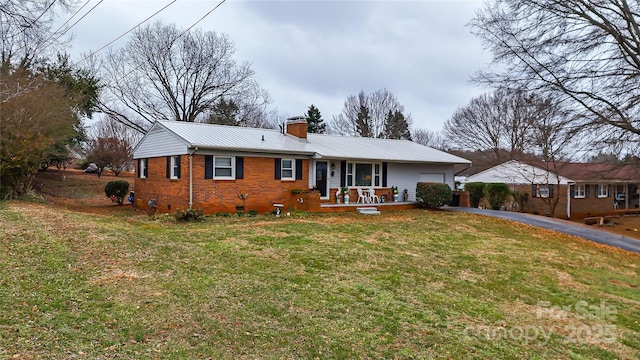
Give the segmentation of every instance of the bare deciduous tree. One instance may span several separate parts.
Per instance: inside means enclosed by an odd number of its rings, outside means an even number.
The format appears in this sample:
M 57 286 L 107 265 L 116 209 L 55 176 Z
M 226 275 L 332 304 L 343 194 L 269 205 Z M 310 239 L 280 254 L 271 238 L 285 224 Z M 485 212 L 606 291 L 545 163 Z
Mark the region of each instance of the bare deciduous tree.
M 508 159 L 514 159 L 526 152 L 533 152 L 532 139 L 532 132 L 540 121 L 546 121 L 545 116 L 552 116 L 549 109 L 554 108 L 552 104 L 534 95 L 517 90 L 501 89 L 472 99 L 469 104 L 458 109 L 451 118 L 445 122 L 444 134 L 452 144 L 464 150 L 479 151 L 489 150 L 493 155 L 493 161 L 497 163 L 507 160 L 503 155 L 508 154 Z
M 389 113 L 402 113 L 406 122 L 410 126 L 412 122 L 410 114 L 404 114 L 405 108 L 392 93 L 385 89 L 381 89 L 369 94 L 362 91 L 357 95 L 350 95 L 345 101 L 343 109 L 341 114 L 334 116 L 329 125 L 330 132 L 333 133 L 350 136 L 373 137 L 384 137 L 384 133 L 386 120 Z
M 239 63 L 233 58 L 235 50 L 233 42 L 226 35 L 213 32 L 203 32 L 199 30 L 185 32 L 172 25 L 166 25 L 158 22 L 135 31 L 125 47 L 117 51 L 111 51 L 104 61 L 103 76 L 107 83 L 101 103 L 101 110 L 113 118 L 141 132 L 145 132 L 147 127 L 156 120 L 203 121 L 218 99 L 225 97 L 234 101 L 240 108 L 243 122 L 249 123 L 253 119 L 263 115 L 264 107 L 269 102 L 268 95 L 252 79 L 254 73 L 247 62 Z
M 430 147 L 441 150 L 446 150 L 447 146 L 445 139 L 440 133 L 440 132 L 423 129 L 414 129 L 412 132 L 412 141 L 422 145 Z
M 95 163 L 98 167 L 98 176 L 102 173 L 103 169 L 109 169 L 117 176 L 131 165 L 133 147 L 141 137 L 140 133 L 121 123 L 109 117 L 105 117 L 93 126 L 91 130 L 91 138 L 88 143 L 87 156 L 87 161 Z
M 499 0 L 486 3 L 485 8 L 477 13 L 471 24 L 474 33 L 482 39 L 485 47 L 493 53 L 493 63 L 497 66 L 495 71 L 482 72 L 475 77 L 475 81 L 499 87 L 515 87 L 532 91 L 544 97 L 552 97 L 563 102 L 573 114 L 566 119 L 573 121 L 576 128 L 580 127 L 589 138 L 592 149 L 597 150 L 595 145 L 625 147 L 631 153 L 640 151 L 640 89 L 637 85 L 640 72 L 640 30 L 638 1 L 619 0 L 611 1 L 581 0 L 558 1 L 542 0 Z

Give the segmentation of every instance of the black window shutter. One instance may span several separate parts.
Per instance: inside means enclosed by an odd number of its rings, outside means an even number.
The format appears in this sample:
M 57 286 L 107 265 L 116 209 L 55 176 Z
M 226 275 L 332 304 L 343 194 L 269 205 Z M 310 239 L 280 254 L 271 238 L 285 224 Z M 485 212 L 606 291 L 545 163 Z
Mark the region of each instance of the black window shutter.
M 296 166 L 295 173 L 295 179 L 298 180 L 302 180 L 303 167 L 302 160 L 303 159 L 296 159 L 295 162 L 295 168 Z
M 589 196 L 589 185 L 585 185 L 585 198 L 588 198 Z
M 144 165 L 145 165 L 143 170 L 144 174 L 145 179 L 147 177 L 148 177 L 149 160 L 148 159 L 144 159 Z
M 181 157 L 179 154 L 176 158 L 176 177 L 179 178 L 181 177 Z
M 235 178 L 238 179 L 243 179 L 243 168 L 244 158 L 239 156 L 238 155 L 235 159 L 235 167 L 236 165 Z
M 280 180 L 281 178 L 281 158 L 275 158 L 274 161 L 274 177 L 276 180 Z
M 141 165 L 142 161 L 141 159 L 138 159 L 137 162 L 138 176 L 139 178 L 143 176 L 142 171 Z
M 384 162 L 382 164 L 382 187 L 387 187 L 387 164 L 388 163 Z
M 532 187 L 532 196 L 533 198 L 537 197 L 537 185 L 533 184 Z
M 570 197 L 573 198 L 575 197 L 577 190 L 577 186 L 579 185 L 575 184 L 573 185 L 573 189 L 574 190 L 570 191 Z
M 172 157 L 168 156 L 166 158 L 166 178 L 170 178 L 170 174 L 171 168 L 170 170 L 171 164 L 171 158 Z
M 597 184 L 595 186 L 595 197 L 598 197 L 600 194 L 600 186 L 601 185 Z
M 207 179 L 213 179 L 213 175 L 214 171 L 213 166 L 213 156 L 211 155 L 205 155 L 205 171 L 204 178 Z
M 612 196 L 611 185 L 607 185 L 607 197 L 611 197 Z
M 341 187 L 345 187 L 346 185 L 346 180 L 347 162 L 344 160 L 342 160 L 340 165 L 341 169 L 341 173 L 340 184 Z
M 548 197 L 551 198 L 555 197 L 554 196 L 554 185 L 548 185 L 549 193 Z

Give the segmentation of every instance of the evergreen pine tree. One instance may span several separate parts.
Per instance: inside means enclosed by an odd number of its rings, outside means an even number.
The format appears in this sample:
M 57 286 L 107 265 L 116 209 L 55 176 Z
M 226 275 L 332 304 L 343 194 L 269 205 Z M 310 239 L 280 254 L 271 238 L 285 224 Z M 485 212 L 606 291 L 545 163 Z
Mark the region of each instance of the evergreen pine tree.
M 238 122 L 237 116 L 239 112 L 239 108 L 233 99 L 229 99 L 228 101 L 221 97 L 218 102 L 215 103 L 208 119 L 207 122 L 212 124 L 227 125 L 239 125 Z
M 396 110 L 395 112 L 389 111 L 385 120 L 385 124 L 383 138 L 394 139 L 398 139 L 411 140 L 411 135 L 408 124 L 402 112 Z
M 360 105 L 359 111 L 358 111 L 356 119 L 356 126 L 358 134 L 363 137 L 375 137 L 371 128 L 371 123 L 372 119 L 371 118 L 369 109 L 364 105 Z
M 308 125 L 308 130 L 307 128 L 308 133 L 316 133 L 320 134 L 324 133 L 326 129 L 326 125 L 323 120 L 319 109 L 313 105 L 310 105 L 306 114 L 305 115 L 305 119 Z

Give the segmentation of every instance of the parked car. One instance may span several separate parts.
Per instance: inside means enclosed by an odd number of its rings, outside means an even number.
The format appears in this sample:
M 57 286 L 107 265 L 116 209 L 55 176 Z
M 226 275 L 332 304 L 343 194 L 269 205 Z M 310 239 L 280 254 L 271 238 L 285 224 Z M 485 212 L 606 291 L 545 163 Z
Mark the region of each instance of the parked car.
M 86 169 L 83 171 L 86 173 L 97 173 L 99 169 L 97 165 L 94 163 L 90 163 Z

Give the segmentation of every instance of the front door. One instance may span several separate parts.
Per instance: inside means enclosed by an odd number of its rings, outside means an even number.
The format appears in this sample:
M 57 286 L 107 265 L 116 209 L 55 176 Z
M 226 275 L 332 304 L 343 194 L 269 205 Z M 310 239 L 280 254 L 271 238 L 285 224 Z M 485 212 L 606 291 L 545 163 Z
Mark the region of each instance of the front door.
M 328 173 L 328 163 L 325 161 L 316 161 L 315 166 L 316 171 L 315 184 L 316 188 L 320 191 L 321 198 L 325 198 L 328 197 L 328 177 L 327 179 Z

